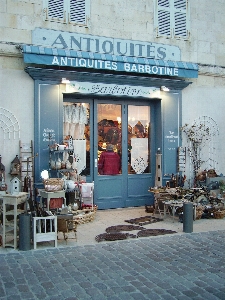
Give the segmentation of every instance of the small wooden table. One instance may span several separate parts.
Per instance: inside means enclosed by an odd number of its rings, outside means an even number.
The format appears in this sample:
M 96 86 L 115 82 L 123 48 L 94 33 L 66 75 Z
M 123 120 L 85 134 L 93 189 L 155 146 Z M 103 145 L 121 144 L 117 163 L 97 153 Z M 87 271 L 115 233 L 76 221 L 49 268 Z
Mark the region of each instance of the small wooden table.
M 65 192 L 64 190 L 52 192 L 48 192 L 44 190 L 40 190 L 40 205 L 42 209 L 43 205 L 43 198 L 46 198 L 47 200 L 47 209 L 49 212 L 50 208 L 49 210 L 50 199 L 53 198 L 64 198 L 64 204 L 66 207 L 66 203 Z

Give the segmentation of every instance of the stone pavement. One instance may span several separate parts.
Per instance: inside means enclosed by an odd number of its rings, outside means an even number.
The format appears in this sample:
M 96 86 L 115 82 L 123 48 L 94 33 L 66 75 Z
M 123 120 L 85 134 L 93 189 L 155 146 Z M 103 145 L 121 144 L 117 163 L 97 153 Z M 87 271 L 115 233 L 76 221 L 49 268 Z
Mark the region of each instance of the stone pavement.
M 14 250 L 6 253 L 0 253 L 0 299 L 53 299 L 84 300 L 89 299 L 103 300 L 107 299 L 111 300 L 174 299 L 184 300 L 189 299 L 225 299 L 225 230 L 215 230 L 217 231 L 166 235 L 147 238 L 130 239 L 121 241 L 107 242 L 101 242 L 97 244 L 81 245 L 25 251 Z

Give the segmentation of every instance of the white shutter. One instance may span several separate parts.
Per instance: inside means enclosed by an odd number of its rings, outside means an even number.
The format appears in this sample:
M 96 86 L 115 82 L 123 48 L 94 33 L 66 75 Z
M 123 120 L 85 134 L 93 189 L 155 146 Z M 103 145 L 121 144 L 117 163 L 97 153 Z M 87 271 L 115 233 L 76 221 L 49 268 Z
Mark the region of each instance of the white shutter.
M 69 22 L 81 25 L 88 25 L 89 15 L 89 1 L 87 0 L 70 0 L 69 15 Z
M 175 37 L 186 38 L 189 36 L 189 32 L 187 28 L 187 1 L 185 0 L 174 0 L 174 35 Z
M 157 36 L 164 36 L 171 37 L 171 19 L 170 4 L 170 0 L 157 0 L 158 3 L 157 8 L 158 6 L 157 17 L 158 21 Z
M 156 31 L 156 36 L 158 37 L 162 36 L 180 38 L 186 39 L 189 38 L 190 30 L 190 22 L 189 17 L 190 11 L 189 4 L 188 0 L 155 0 L 154 26 Z
M 54 21 L 63 22 L 67 22 L 66 6 L 67 2 L 66 0 L 48 0 L 47 13 L 47 20 Z

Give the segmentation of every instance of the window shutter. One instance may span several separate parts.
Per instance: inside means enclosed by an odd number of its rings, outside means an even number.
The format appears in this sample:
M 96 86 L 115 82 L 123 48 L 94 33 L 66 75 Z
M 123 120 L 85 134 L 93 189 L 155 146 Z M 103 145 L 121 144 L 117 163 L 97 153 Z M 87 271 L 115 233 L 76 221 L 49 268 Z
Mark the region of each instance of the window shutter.
M 190 15 L 189 0 L 154 0 L 155 5 L 154 22 L 156 32 L 156 36 L 158 37 L 162 36 L 179 38 L 188 39 L 190 34 Z
M 187 1 L 185 0 L 174 0 L 174 36 L 177 37 L 181 37 L 185 38 L 188 37 L 189 33 L 187 27 Z
M 72 23 L 83 25 L 87 25 L 88 21 L 88 7 L 89 1 L 85 0 L 70 0 L 69 18 L 69 22 Z
M 48 20 L 52 20 L 62 22 L 66 22 L 66 1 L 60 0 L 48 0 L 48 13 L 47 11 L 48 16 Z
M 171 35 L 171 21 L 170 23 L 171 18 L 170 5 L 170 0 L 158 0 L 158 13 L 157 11 L 158 19 L 158 26 L 157 35 L 160 36 L 166 36 L 170 37 Z

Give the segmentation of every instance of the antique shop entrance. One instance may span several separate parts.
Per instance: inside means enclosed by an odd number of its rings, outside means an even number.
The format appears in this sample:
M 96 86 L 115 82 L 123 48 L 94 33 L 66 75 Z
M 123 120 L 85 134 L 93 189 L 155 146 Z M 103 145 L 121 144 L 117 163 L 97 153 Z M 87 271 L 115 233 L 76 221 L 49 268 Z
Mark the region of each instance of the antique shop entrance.
M 151 203 L 151 199 L 148 191 L 149 187 L 154 185 L 155 159 L 155 150 L 156 128 L 160 128 L 161 120 L 155 117 L 157 115 L 156 110 L 160 110 L 161 105 L 161 101 L 158 99 L 145 100 L 136 98 L 137 99 L 103 98 L 75 98 L 73 94 L 64 94 L 63 99 L 63 109 L 64 113 L 63 136 L 71 135 L 74 140 L 78 171 L 81 175 L 86 176 L 86 180 L 90 182 L 94 181 L 95 188 L 94 195 L 95 203 L 100 209 L 139 206 Z M 119 154 L 121 161 L 121 169 L 118 174 L 109 175 L 105 175 L 101 173 L 98 167 L 98 162 L 102 152 L 106 151 L 106 147 L 110 143 L 113 147 L 113 151 Z M 69 123 L 67 118 L 72 112 L 74 116 L 73 123 Z M 86 160 L 86 164 L 82 163 Z

